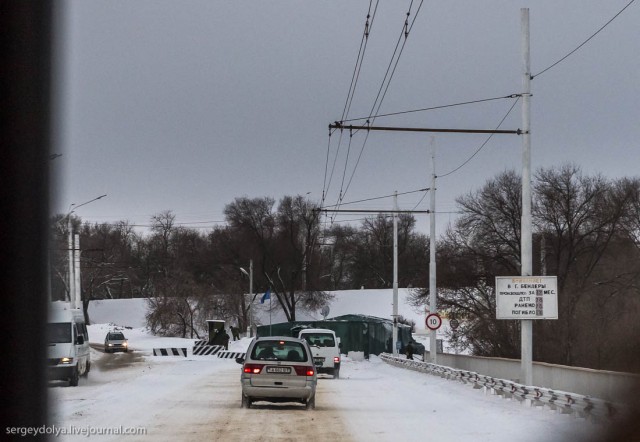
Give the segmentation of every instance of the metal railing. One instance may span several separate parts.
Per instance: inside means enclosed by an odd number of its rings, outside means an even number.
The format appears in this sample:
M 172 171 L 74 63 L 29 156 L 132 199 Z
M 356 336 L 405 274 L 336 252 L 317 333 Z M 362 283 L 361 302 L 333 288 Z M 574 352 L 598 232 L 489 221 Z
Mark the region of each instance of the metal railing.
M 525 401 L 532 406 L 546 406 L 563 414 L 567 414 L 602 422 L 620 418 L 624 409 L 623 405 L 588 396 L 545 388 L 532 386 L 528 386 L 511 381 L 492 377 L 473 372 L 415 360 L 409 360 L 386 353 L 381 353 L 380 357 L 383 361 L 391 365 L 438 376 L 446 379 L 459 381 L 465 384 L 471 385 L 474 389 L 484 389 L 485 393 L 495 394 L 505 398 L 515 399 L 521 402 Z

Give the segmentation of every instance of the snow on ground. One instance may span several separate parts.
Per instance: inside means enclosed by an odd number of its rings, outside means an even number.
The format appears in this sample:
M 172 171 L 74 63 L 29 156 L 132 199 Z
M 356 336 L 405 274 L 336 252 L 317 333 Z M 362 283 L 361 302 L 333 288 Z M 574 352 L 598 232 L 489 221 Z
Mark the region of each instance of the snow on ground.
M 352 290 L 336 291 L 328 292 L 335 297 L 329 303 L 330 312 L 328 318 L 349 314 L 361 314 L 391 319 L 392 311 L 393 289 L 364 289 L 362 290 Z M 147 311 L 147 304 L 145 299 L 135 298 L 133 299 L 103 300 L 93 301 L 89 304 L 89 315 L 91 323 L 101 324 L 112 323 L 122 326 L 140 328 L 145 326 L 145 315 Z M 398 291 L 398 311 L 404 318 L 415 321 L 418 333 L 424 333 L 424 313 L 408 303 L 411 289 L 401 288 Z M 268 324 L 270 319 L 268 300 L 263 304 L 259 303 L 262 295 L 258 295 L 254 304 L 254 319 L 257 324 Z M 322 320 L 323 318 L 320 312 L 297 311 L 296 317 L 300 320 Z M 277 323 L 287 321 L 283 311 L 274 308 L 271 313 L 271 323 Z M 212 319 L 226 319 L 228 325 L 236 325 L 232 318 L 208 318 Z M 276 303 L 272 301 L 272 306 L 275 307 Z
M 349 429 L 355 434 L 357 440 L 410 440 L 457 441 L 551 441 L 586 440 L 601 429 L 596 425 L 557 414 L 547 409 L 529 408 L 514 400 L 506 400 L 494 395 L 487 395 L 466 385 L 434 376 L 388 365 L 373 355 L 369 361 L 346 363 L 343 376 L 346 384 L 334 384 L 335 404 L 344 412 Z
M 145 316 L 147 311 L 147 304 L 146 299 L 140 298 L 132 299 L 116 299 L 96 300 L 89 302 L 89 314 L 90 322 L 97 324 L 116 323 L 121 326 L 125 326 L 137 328 L 146 326 Z
M 490 395 L 457 382 L 388 365 L 375 356 L 369 361 L 343 360 L 340 380 L 321 374 L 318 386 L 317 409 L 308 411 L 298 405 L 258 403 L 249 410 L 240 408 L 239 366 L 232 360 L 207 356 L 155 357 L 148 352 L 150 348 L 171 345 L 190 346 L 192 341 L 149 336 L 141 329 L 125 329 L 135 351 L 127 353 L 106 354 L 93 350 L 93 367 L 87 378 L 81 378 L 79 387 L 67 387 L 65 382 L 50 382 L 50 397 L 53 423 L 60 428 L 98 432 L 108 428 L 145 428 L 146 435 L 123 437 L 119 435 L 101 436 L 93 435 L 90 439 L 139 441 L 156 440 L 221 440 L 227 441 L 244 440 L 261 441 L 306 439 L 310 440 L 373 441 L 417 440 L 460 441 L 530 441 L 595 440 L 600 427 L 584 420 L 558 414 L 547 409 L 529 408 L 517 402 Z M 230 350 L 244 351 L 251 340 L 246 338 L 230 343 Z M 66 436 L 59 440 L 85 440 L 85 436 Z M 92 331 L 107 331 L 108 325 L 94 325 Z
M 173 441 L 248 440 L 257 441 L 288 440 L 393 441 L 397 440 L 472 441 L 566 441 L 597 440 L 601 427 L 584 420 L 553 412 L 546 408 L 530 408 L 457 382 L 388 365 L 375 356 L 368 361 L 353 361 L 344 356 L 339 380 L 321 374 L 318 385 L 316 410 L 307 410 L 297 405 L 258 403 L 250 409 L 240 409 L 239 365 L 233 360 L 208 356 L 154 357 L 151 349 L 162 347 L 192 347 L 194 340 L 152 336 L 144 327 L 145 302 L 136 299 L 92 302 L 90 313 L 93 321 L 103 320 L 88 327 L 92 346 L 92 369 L 87 378 L 81 378 L 79 387 L 68 387 L 66 382 L 49 383 L 51 420 L 58 428 L 83 434 L 61 436 L 60 440 L 84 440 L 86 432 L 116 431 L 123 428 L 144 428 L 145 435 L 92 435 L 90 439 L 135 441 L 162 440 Z M 347 292 L 334 300 L 331 316 L 349 313 L 360 313 L 385 317 L 390 306 L 390 290 L 370 291 Z M 131 351 L 127 353 L 105 354 L 100 351 L 106 332 L 114 329 L 122 330 L 128 339 Z M 230 342 L 229 351 L 245 351 L 251 339 Z M 367 296 L 367 302 L 360 301 L 362 296 Z
M 393 289 L 363 289 L 356 290 L 331 291 L 327 293 L 335 296 L 328 304 L 330 310 L 328 318 L 349 314 L 361 314 L 391 319 L 393 308 Z M 409 304 L 408 300 L 411 289 L 402 288 L 398 290 L 398 313 L 405 318 L 416 322 L 417 329 L 424 329 L 424 313 Z M 269 304 L 267 300 L 264 304 L 260 303 L 261 294 L 254 303 L 256 322 L 263 324 L 269 324 Z M 303 321 L 310 320 L 322 320 L 323 316 L 318 312 L 296 311 L 296 318 Z M 275 309 L 271 315 L 271 321 L 275 323 L 287 321 L 284 313 Z M 271 303 L 275 306 L 275 301 Z

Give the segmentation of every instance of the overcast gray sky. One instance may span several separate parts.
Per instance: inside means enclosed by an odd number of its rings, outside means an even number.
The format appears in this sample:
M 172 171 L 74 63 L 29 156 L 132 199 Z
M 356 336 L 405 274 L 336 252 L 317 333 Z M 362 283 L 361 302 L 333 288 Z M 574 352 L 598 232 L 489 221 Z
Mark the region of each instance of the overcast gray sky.
M 318 203 L 327 184 L 324 172 L 329 144 L 330 169 L 338 148 L 338 132 L 328 144 L 328 124 L 341 118 L 364 27 L 370 0 L 276 1 L 160 0 L 65 0 L 62 4 L 62 43 L 56 58 L 59 63 L 58 151 L 64 154 L 53 161 L 59 180 L 55 209 L 60 212 L 105 193 L 109 196 L 78 209 L 78 216 L 92 222 L 125 220 L 147 225 L 152 214 L 171 209 L 179 222 L 208 228 L 224 218 L 222 209 L 236 197 L 307 195 Z M 521 92 L 520 7 L 531 8 L 531 72 L 536 74 L 566 55 L 622 9 L 630 0 L 532 0 L 438 1 L 424 1 L 410 34 L 380 111 L 387 113 L 515 94 Z M 532 80 L 532 159 L 534 168 L 576 161 L 587 174 L 599 172 L 611 178 L 638 175 L 640 36 L 640 3 L 633 4 L 590 42 L 565 61 Z M 429 187 L 431 134 L 370 133 L 344 202 Z M 388 65 L 411 1 L 379 1 L 349 116 L 368 116 Z M 471 162 L 454 173 L 438 180 L 437 211 L 455 211 L 455 197 L 478 188 L 500 171 L 521 167 L 521 137 L 513 135 L 496 135 Z M 378 125 L 494 129 L 512 105 L 514 100 L 498 100 L 486 103 L 379 119 Z M 485 141 L 486 135 L 435 135 L 437 174 L 442 175 L 458 167 Z M 335 204 L 341 187 L 345 190 L 366 134 L 353 135 L 344 186 L 342 182 L 349 136 L 345 132 L 325 204 Z M 505 129 L 521 128 L 521 108 L 519 102 L 501 126 Z M 416 193 L 399 198 L 400 208 L 412 209 L 423 195 Z M 391 198 L 355 205 L 366 209 L 391 208 Z M 438 216 L 439 231 L 456 216 L 445 213 Z M 419 228 L 428 233 L 427 215 L 419 215 Z M 421 1 L 413 0 L 411 21 Z M 427 209 L 429 199 L 425 197 L 418 209 Z M 361 218 L 354 214 L 336 219 Z

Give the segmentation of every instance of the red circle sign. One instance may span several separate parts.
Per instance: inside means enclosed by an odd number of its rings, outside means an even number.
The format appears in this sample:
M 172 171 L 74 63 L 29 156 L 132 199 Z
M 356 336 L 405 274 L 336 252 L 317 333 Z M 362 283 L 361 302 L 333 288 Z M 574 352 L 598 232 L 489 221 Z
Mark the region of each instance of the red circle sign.
M 426 322 L 426 327 L 433 331 L 437 330 L 441 327 L 442 323 L 442 319 L 441 318 L 437 313 L 432 313 L 427 316 L 426 319 L 425 324 Z

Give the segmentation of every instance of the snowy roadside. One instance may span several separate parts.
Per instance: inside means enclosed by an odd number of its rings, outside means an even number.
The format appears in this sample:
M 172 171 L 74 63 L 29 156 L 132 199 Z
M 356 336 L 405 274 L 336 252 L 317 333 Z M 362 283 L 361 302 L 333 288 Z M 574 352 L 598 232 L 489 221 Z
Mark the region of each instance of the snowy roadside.
M 546 409 L 524 407 L 517 402 L 501 399 L 452 381 L 387 365 L 375 356 L 368 361 L 354 361 L 344 357 L 340 380 L 320 375 L 316 410 L 308 411 L 299 406 L 261 403 L 250 409 L 240 409 L 239 366 L 232 360 L 208 356 L 190 356 L 153 357 L 150 349 L 167 345 L 189 346 L 193 340 L 149 336 L 143 329 L 124 329 L 134 351 L 127 353 L 105 354 L 92 349 L 94 366 L 87 379 L 81 379 L 79 388 L 67 387 L 65 383 L 52 383 L 49 388 L 53 423 L 60 427 L 103 431 L 110 428 L 144 429 L 145 434 L 124 438 L 120 435 L 92 436 L 98 440 L 226 440 L 278 440 L 285 439 L 382 441 L 393 440 L 519 441 L 550 440 L 586 440 L 600 429 L 586 421 L 557 414 Z M 230 343 L 230 350 L 243 351 L 251 340 L 245 339 Z M 91 332 L 99 336 L 109 330 L 110 325 L 94 325 Z M 77 440 L 86 436 L 65 436 L 59 440 Z

